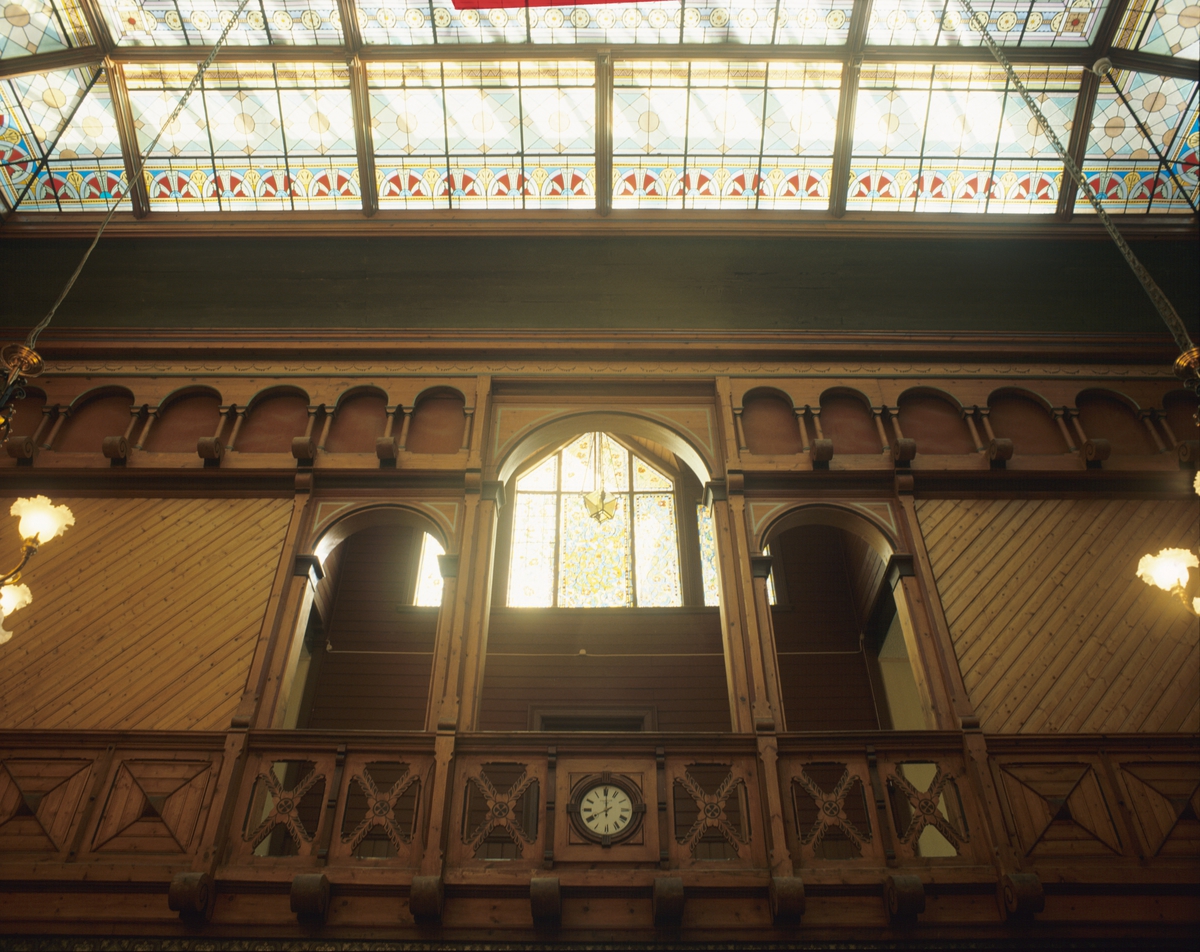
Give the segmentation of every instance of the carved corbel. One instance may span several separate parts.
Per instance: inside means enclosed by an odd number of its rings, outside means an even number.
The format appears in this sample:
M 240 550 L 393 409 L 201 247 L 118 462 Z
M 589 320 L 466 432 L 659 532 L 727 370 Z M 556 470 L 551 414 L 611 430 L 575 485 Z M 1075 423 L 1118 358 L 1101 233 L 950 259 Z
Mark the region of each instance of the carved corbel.
M 179 914 L 180 918 L 186 921 L 198 923 L 206 922 L 210 918 L 214 893 L 212 877 L 206 872 L 190 871 L 176 874 L 171 881 L 168 892 L 168 907 Z
M 805 911 L 806 901 L 803 880 L 799 877 L 789 876 L 787 877 L 772 877 L 769 887 L 769 905 L 774 923 L 778 926 L 799 925 Z
M 653 880 L 652 904 L 655 927 L 671 929 L 679 927 L 682 921 L 685 903 L 684 887 L 682 877 L 658 877 Z
M 409 895 L 409 908 L 415 920 L 424 923 L 435 923 L 441 920 L 444 904 L 444 884 L 440 876 L 414 876 L 412 882 Z
M 998 895 L 999 903 L 1007 920 L 1029 920 L 1045 909 L 1045 897 L 1043 887 L 1038 877 L 1031 873 L 1012 873 L 1003 875 L 998 884 Z
M 324 873 L 302 873 L 295 876 L 292 882 L 290 893 L 291 910 L 301 922 L 323 923 L 327 916 L 330 898 L 330 884 Z
M 561 924 L 562 906 L 560 882 L 559 877 L 532 877 L 530 883 L 530 898 L 532 917 L 536 927 L 547 928 L 556 928 Z
M 912 923 L 925 909 L 925 893 L 920 877 L 908 874 L 891 874 L 884 879 L 884 895 L 889 917 L 893 923 Z

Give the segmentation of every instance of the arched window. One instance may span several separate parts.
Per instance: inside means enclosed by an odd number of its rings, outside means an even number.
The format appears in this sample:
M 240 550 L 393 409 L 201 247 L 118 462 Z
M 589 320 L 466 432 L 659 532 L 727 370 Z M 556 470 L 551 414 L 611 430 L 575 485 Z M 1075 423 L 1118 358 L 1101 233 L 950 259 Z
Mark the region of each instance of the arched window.
M 517 478 L 511 560 L 507 604 L 512 607 L 678 607 L 683 605 L 674 481 L 607 434 L 590 433 L 579 436 Z
M 413 604 L 418 607 L 440 607 L 442 598 L 443 580 L 437 558 L 445 553 L 440 543 L 430 533 L 424 533 L 421 545 Z

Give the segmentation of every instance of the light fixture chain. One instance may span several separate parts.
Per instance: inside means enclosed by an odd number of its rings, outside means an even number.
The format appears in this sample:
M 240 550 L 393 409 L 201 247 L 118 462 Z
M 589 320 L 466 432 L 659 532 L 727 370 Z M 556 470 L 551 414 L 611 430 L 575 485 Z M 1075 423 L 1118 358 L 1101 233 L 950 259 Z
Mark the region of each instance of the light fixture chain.
M 969 16 L 968 23 L 980 32 L 991 53 L 1004 69 L 1063 162 L 1065 169 L 1077 183 L 1121 253 L 1141 283 L 1173 337 L 1181 352 L 1185 353 L 1196 348 L 1185 326 L 1170 301 L 1145 268 L 1116 228 L 1084 174 L 1057 137 L 1050 124 L 1004 54 L 987 29 L 986 18 L 976 13 L 969 0 L 958 0 Z
M 26 340 L 26 347 L 34 350 L 39 335 L 49 324 L 75 283 L 116 211 L 129 192 L 131 183 L 141 177 L 147 160 L 167 129 L 173 125 L 207 70 L 213 62 L 249 1 L 242 0 L 227 23 L 207 57 L 200 65 L 168 119 L 161 124 L 159 131 L 143 154 L 139 155 L 131 175 L 129 169 L 123 169 L 113 194 L 113 201 L 94 238 L 65 286 L 45 316 L 30 332 Z

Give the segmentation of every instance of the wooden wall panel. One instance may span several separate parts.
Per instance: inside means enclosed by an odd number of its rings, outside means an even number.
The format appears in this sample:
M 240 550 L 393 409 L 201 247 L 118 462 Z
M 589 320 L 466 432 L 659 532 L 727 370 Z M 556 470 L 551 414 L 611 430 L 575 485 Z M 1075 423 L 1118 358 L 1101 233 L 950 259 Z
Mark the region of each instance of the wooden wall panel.
M 1140 581 L 1135 574 L 1140 555 L 1169 546 L 1193 547 L 1200 529 L 1195 501 L 1009 499 L 1005 500 L 918 500 L 917 509 L 964 680 L 985 729 L 991 732 L 1197 731 L 1200 727 L 1200 646 L 1196 638 L 1196 620 L 1173 597 Z
M 23 729 L 225 729 L 242 694 L 291 512 L 291 499 L 133 498 L 54 498 L 55 503 L 70 505 L 77 523 L 36 555 L 23 578 L 33 592 L 33 603 L 7 618 L 14 638 L 0 649 L 0 727 Z M 0 553 L 19 552 L 16 518 L 0 523 Z

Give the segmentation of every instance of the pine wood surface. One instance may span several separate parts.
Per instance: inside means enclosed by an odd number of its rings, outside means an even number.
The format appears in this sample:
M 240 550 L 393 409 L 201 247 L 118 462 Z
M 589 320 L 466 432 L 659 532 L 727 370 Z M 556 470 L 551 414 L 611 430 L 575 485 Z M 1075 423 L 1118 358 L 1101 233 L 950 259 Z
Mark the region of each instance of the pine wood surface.
M 2 648 L 4 664 L 0 671 L 0 724 L 7 728 L 165 729 L 224 729 L 242 693 L 290 513 L 290 499 L 175 499 L 55 497 L 55 503 L 70 505 L 77 522 L 63 536 L 43 546 L 23 575 L 33 594 L 33 604 L 7 618 L 15 637 Z M 0 525 L 0 551 L 18 552 L 17 519 Z
M 1197 731 L 1200 727 L 1200 648 L 1195 639 L 1196 621 L 1173 597 L 1138 580 L 1135 569 L 1141 556 L 1168 546 L 1193 548 L 1200 530 L 1195 502 L 1087 499 L 921 500 L 916 501 L 917 511 L 966 687 L 988 732 L 1094 732 Z

